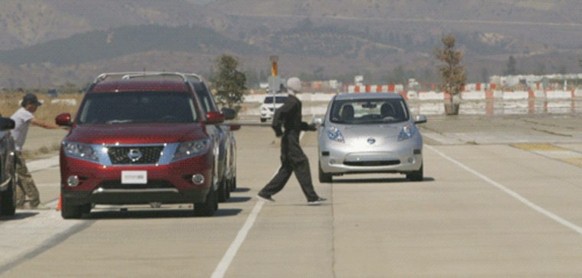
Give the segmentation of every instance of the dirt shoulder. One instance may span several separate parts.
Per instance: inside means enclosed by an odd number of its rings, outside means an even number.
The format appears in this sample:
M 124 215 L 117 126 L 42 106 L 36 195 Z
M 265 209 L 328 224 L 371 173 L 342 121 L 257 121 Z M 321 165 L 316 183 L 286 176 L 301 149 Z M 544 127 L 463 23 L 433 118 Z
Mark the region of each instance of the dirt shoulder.
M 31 126 L 29 130 L 27 138 L 23 148 L 24 153 L 27 159 L 29 160 L 42 158 L 58 154 L 59 149 L 61 141 L 67 133 L 68 131 L 61 129 L 46 129 L 34 126 Z

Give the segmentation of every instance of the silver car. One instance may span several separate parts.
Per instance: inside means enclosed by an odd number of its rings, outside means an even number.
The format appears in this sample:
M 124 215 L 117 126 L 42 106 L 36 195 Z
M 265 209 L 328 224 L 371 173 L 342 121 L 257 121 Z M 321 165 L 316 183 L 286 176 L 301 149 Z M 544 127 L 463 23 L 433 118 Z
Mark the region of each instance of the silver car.
M 398 173 L 405 174 L 407 179 L 414 181 L 423 181 L 423 158 L 422 154 L 423 142 L 420 132 L 416 125 L 427 122 L 427 118 L 422 115 L 412 117 L 405 100 L 397 93 L 370 93 L 368 94 L 339 94 L 333 97 L 328 106 L 325 118 L 320 123 L 318 138 L 319 172 L 319 182 L 332 182 L 332 176 L 337 175 L 361 173 Z

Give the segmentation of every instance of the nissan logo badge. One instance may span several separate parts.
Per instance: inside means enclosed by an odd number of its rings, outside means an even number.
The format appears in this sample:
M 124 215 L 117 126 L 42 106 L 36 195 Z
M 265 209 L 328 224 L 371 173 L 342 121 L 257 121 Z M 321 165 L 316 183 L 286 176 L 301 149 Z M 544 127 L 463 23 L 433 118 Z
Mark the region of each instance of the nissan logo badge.
M 141 159 L 143 155 L 139 149 L 130 149 L 127 155 L 129 159 L 133 162 L 135 162 Z

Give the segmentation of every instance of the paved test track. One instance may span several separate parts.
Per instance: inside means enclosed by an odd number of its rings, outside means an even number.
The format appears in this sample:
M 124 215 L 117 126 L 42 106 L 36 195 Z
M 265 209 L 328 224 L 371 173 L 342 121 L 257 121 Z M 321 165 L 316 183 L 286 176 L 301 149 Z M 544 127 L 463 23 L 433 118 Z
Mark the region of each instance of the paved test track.
M 245 127 L 236 134 L 239 146 L 239 191 L 234 193 L 231 201 L 223 204 L 214 218 L 193 218 L 186 208 L 168 207 L 153 211 L 145 207 L 122 212 L 104 207 L 82 220 L 63 221 L 56 211 L 18 211 L 17 217 L 0 220 L 0 238 L 7 239 L 0 242 L 0 277 L 80 276 L 136 276 L 242 277 L 378 277 L 428 275 L 435 276 L 465 275 L 504 276 L 576 276 L 582 274 L 582 209 L 582 170 L 576 162 L 582 157 L 582 132 L 576 127 L 577 117 L 561 125 L 542 116 L 527 127 L 520 118 L 466 121 L 457 119 L 454 128 L 448 118 L 434 118 L 424 130 L 427 145 L 425 149 L 426 180 L 419 183 L 407 182 L 397 175 L 361 175 L 338 178 L 332 185 L 315 183 L 317 191 L 331 200 L 328 204 L 318 207 L 307 207 L 296 181 L 292 178 L 287 188 L 276 196 L 277 203 L 259 204 L 253 197 L 275 171 L 278 164 L 277 145 L 269 128 Z M 51 159 L 48 168 L 39 167 L 33 172 L 45 201 L 54 206 L 58 191 L 57 168 Z M 310 156 L 312 172 L 316 174 L 316 147 L 314 135 L 310 133 L 303 138 L 304 151 Z

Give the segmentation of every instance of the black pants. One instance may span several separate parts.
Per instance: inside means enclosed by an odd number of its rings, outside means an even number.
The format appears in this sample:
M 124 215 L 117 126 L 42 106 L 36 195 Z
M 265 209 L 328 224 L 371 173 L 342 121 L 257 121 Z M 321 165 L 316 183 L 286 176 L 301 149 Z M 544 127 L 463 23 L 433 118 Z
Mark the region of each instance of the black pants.
M 281 162 L 282 164 L 277 173 L 260 192 L 259 194 L 263 196 L 271 196 L 277 193 L 283 189 L 293 172 L 294 172 L 304 194 L 308 201 L 313 201 L 319 198 L 314 189 L 311 177 L 309 162 L 300 145 L 299 140 L 300 131 L 288 131 L 290 132 L 285 132 L 281 140 Z

